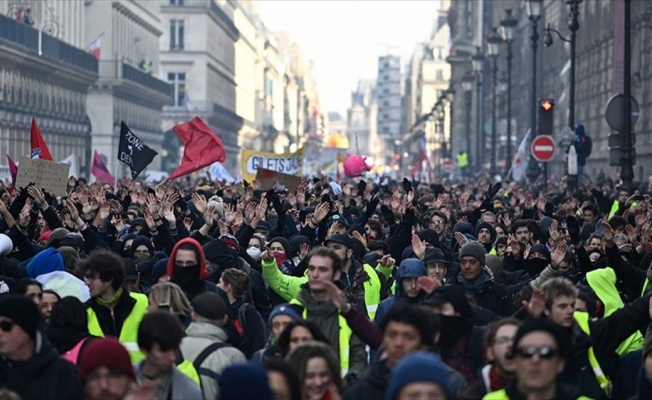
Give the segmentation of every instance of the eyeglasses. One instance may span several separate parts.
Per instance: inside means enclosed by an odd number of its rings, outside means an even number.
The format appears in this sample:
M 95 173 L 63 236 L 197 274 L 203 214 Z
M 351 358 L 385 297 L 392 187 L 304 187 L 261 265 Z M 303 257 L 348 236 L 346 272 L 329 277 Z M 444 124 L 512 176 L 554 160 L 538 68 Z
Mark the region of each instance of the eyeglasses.
M 514 338 L 512 337 L 506 337 L 502 336 L 504 337 L 498 337 L 494 340 L 494 344 L 499 345 L 505 345 L 512 344 Z
M 526 347 L 519 347 L 514 350 L 514 355 L 521 358 L 528 359 L 532 358 L 536 354 L 542 359 L 548 360 L 554 358 L 559 354 L 558 350 L 553 348 L 549 346 L 543 346 L 538 348 L 533 346 Z
M 0 329 L 4 332 L 9 332 L 13 329 L 14 325 L 14 322 L 6 320 L 2 321 L 0 321 Z

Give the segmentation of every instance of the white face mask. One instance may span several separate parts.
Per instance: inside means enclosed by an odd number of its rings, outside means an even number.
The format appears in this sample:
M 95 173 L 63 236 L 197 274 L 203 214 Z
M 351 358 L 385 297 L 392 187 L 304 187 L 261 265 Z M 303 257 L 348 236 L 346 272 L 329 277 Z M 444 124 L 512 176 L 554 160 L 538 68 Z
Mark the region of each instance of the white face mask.
M 247 253 L 250 257 L 256 261 L 257 261 L 260 259 L 261 255 L 261 249 L 254 247 L 248 247 L 247 249 Z

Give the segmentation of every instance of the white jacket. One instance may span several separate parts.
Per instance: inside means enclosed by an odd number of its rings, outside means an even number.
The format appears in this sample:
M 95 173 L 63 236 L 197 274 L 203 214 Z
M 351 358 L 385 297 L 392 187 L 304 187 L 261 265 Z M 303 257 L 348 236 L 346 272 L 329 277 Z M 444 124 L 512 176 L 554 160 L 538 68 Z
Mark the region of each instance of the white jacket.
M 223 370 L 232 365 L 247 362 L 246 358 L 242 352 L 236 348 L 231 346 L 227 346 L 219 349 L 210 354 L 201 365 L 201 369 L 206 369 L 214 373 L 213 378 L 204 374 L 200 374 L 203 392 L 206 399 L 217 399 L 219 392 L 219 387 L 216 378 L 222 375 Z M 227 338 L 227 334 L 218 326 L 214 324 L 206 322 L 192 322 L 188 327 L 187 332 L 187 336 L 183 338 L 180 347 L 184 359 L 193 362 L 205 348 L 216 342 L 225 342 Z

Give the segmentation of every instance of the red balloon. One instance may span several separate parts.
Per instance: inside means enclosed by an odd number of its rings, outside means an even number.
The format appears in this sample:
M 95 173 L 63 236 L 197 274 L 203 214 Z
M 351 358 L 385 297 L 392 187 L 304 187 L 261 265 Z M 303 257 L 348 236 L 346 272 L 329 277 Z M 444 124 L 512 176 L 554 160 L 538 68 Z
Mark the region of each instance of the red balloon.
M 367 165 L 366 161 L 366 157 L 359 155 L 351 155 L 345 160 L 343 164 L 344 172 L 347 177 L 352 178 L 362 176 L 363 173 L 371 170 L 371 167 Z

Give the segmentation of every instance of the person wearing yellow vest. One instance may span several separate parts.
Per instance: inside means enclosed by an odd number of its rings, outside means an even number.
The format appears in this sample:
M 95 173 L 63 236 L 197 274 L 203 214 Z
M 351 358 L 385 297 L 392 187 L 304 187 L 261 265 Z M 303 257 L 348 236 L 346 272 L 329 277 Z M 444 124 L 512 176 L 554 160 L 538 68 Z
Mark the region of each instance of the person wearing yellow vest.
M 635 207 L 636 203 L 630 196 L 629 190 L 625 187 L 618 187 L 618 196 L 613 202 L 608 215 L 607 220 L 611 219 L 614 215 L 622 215 L 624 210 L 630 207 Z
M 466 176 L 467 172 L 468 164 L 469 166 L 468 153 L 465 151 L 461 151 L 457 156 L 457 163 L 460 169 L 461 173 L 463 177 Z
M 612 386 L 611 382 L 618 372 L 620 358 L 617 350 L 619 346 L 638 330 L 645 330 L 650 321 L 652 310 L 649 296 L 642 297 L 614 312 L 610 316 L 596 320 L 589 320 L 587 313 L 575 310 L 578 290 L 569 279 L 557 277 L 548 280 L 541 285 L 541 290 L 536 290 L 526 308 L 531 317 L 539 318 L 543 315 L 550 322 L 562 327 L 565 340 L 572 344 L 572 356 L 566 359 L 567 366 L 560 378 L 563 384 L 579 385 L 580 393 L 594 399 L 606 399 L 610 397 Z
M 141 320 L 147 312 L 148 301 L 146 296 L 138 293 L 129 293 L 122 288 L 125 275 L 123 261 L 121 257 L 115 253 L 103 250 L 99 250 L 91 253 L 81 266 L 84 279 L 90 291 L 91 299 L 87 300 L 88 330 L 91 335 L 101 337 L 111 336 L 117 338 L 127 349 L 133 363 L 138 362 L 144 358 L 137 345 L 137 331 Z
M 138 345 L 147 358 L 135 365 L 135 370 L 137 383 L 141 384 L 151 381 L 158 381 L 158 388 L 155 398 L 159 400 L 184 400 L 203 399 L 203 395 L 197 382 L 190 378 L 175 365 L 180 353 L 180 343 L 185 334 L 179 319 L 168 312 L 162 311 L 155 311 L 144 316 L 138 328 Z
M 355 306 L 366 311 L 369 318 L 373 319 L 381 300 L 382 283 L 377 271 L 368 264 L 362 264 L 353 257 L 353 238 L 345 234 L 336 234 L 327 239 L 323 244 L 331 249 L 339 256 L 343 263 L 343 268 L 338 276 L 345 288 L 345 292 L 352 298 Z M 284 300 L 289 301 L 297 296 L 303 284 L 309 281 L 309 276 L 297 277 L 282 274 L 274 258 L 268 262 L 262 261 L 263 274 L 271 289 L 275 291 Z M 385 266 L 379 261 L 378 270 L 389 269 L 393 266 Z M 383 259 L 390 264 L 394 264 L 389 256 Z
M 530 398 L 537 399 L 591 399 L 580 394 L 577 387 L 563 385 L 559 377 L 567 366 L 565 356 L 571 352 L 561 327 L 548 321 L 536 320 L 530 320 L 521 325 L 515 335 L 511 353 L 515 366 L 515 377 L 502 389 L 484 395 L 483 400 L 504 400 Z
M 297 296 L 290 300 L 290 304 L 299 315 L 316 323 L 329 340 L 333 348 L 339 356 L 342 376 L 351 384 L 361 378 L 367 366 L 367 354 L 363 343 L 352 331 L 344 318 L 340 314 L 339 310 L 330 300 L 326 286 L 323 282 L 335 282 L 342 290 L 344 285 L 339 281 L 342 273 L 342 260 L 333 249 L 319 247 L 312 250 L 306 257 L 308 281 L 301 284 Z M 263 270 L 268 270 L 275 266 L 273 252 L 267 250 L 262 255 Z

